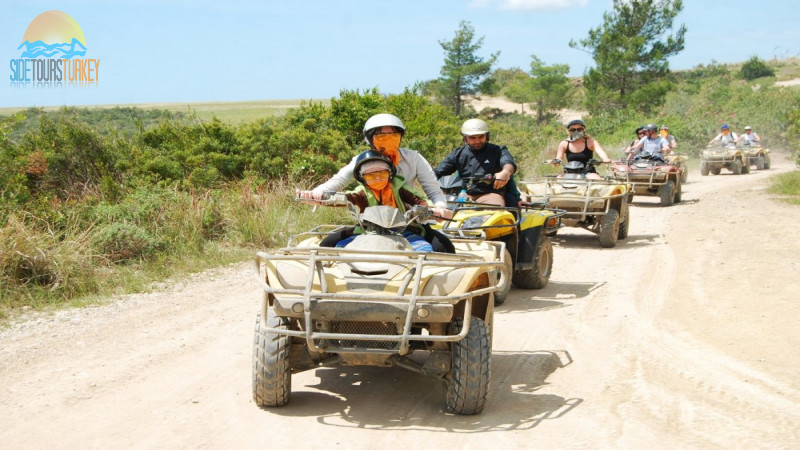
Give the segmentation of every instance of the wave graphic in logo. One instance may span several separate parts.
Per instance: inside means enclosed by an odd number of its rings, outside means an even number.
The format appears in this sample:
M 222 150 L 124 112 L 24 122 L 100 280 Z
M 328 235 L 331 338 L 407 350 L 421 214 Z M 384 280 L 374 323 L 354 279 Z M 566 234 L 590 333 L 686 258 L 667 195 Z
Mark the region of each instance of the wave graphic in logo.
M 51 58 L 70 59 L 77 56 L 85 56 L 87 48 L 77 39 L 72 37 L 72 43 L 61 43 L 47 44 L 40 40 L 31 43 L 26 41 L 21 44 L 18 49 L 24 48 L 20 58 L 35 58 L 42 57 Z
M 36 16 L 27 27 L 21 43 L 17 48 L 22 54 L 17 58 L 12 58 L 9 62 L 11 85 L 17 87 L 49 88 L 54 87 L 93 87 L 98 85 L 100 58 L 85 58 L 88 46 L 83 31 L 76 21 L 69 14 L 56 10 L 50 10 Z

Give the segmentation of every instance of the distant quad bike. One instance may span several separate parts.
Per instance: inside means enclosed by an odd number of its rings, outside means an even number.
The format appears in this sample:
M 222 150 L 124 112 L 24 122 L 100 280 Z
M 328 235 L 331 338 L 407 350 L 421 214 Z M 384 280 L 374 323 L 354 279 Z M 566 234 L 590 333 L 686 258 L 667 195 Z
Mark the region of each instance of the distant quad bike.
M 741 145 L 742 154 L 747 158 L 747 166 L 754 165 L 757 170 L 762 170 L 769 169 L 771 165 L 769 149 L 763 148 L 760 143 L 748 143 L 746 142 Z
M 453 175 L 442 177 L 439 184 L 448 196 L 449 205 L 454 209 L 454 215 L 452 219 L 434 227 L 452 237 L 496 241 L 505 243 L 506 252 L 505 259 L 507 266 L 505 271 L 511 275 L 511 282 L 500 283 L 504 287 L 495 294 L 495 306 L 504 303 L 511 288 L 511 284 L 523 289 L 540 289 L 546 286 L 551 275 L 554 259 L 554 252 L 548 234 L 556 232 L 561 226 L 560 217 L 564 212 L 550 208 L 545 208 L 543 204 L 533 204 L 527 207 L 501 207 L 471 202 L 457 202 L 456 196 L 462 188 L 468 188 L 475 183 L 494 184 L 494 179 L 492 174 L 485 177 L 467 177 L 463 179 Z
M 688 179 L 688 172 L 689 172 L 687 163 L 688 161 L 688 155 L 674 152 L 670 152 L 670 154 L 666 157 L 666 161 L 671 164 L 672 164 L 681 169 L 681 184 L 686 183 Z
M 615 161 L 611 166 L 611 175 L 613 179 L 630 184 L 632 188 L 629 198 L 630 202 L 635 195 L 652 196 L 659 197 L 661 206 L 669 206 L 681 201 L 682 191 L 682 181 L 685 168 L 658 158 L 654 158 L 646 154 L 641 154 L 632 159 Z
M 290 238 L 287 247 L 270 252 L 257 252 L 255 264 L 264 292 L 260 316 L 256 319 L 252 374 L 253 399 L 259 407 L 280 407 L 290 401 L 292 374 L 329 365 L 354 366 L 398 366 L 442 379 L 446 386 L 445 409 L 456 414 L 476 414 L 483 411 L 490 383 L 491 349 L 494 305 L 493 294 L 502 287 L 495 284 L 491 275 L 506 268 L 504 244 L 499 242 L 454 239 L 456 254 L 414 251 L 401 232 L 408 224 L 430 217 L 428 208 L 415 207 L 404 216 L 397 209 L 385 206 L 369 207 L 360 215 L 350 206 L 364 231 L 342 248 L 319 247 L 321 239 L 342 227 L 324 225 Z M 338 194 L 327 205 L 346 203 L 346 199 Z M 412 352 L 425 357 L 411 358 Z
M 548 176 L 530 181 L 523 181 L 520 188 L 528 202 L 543 203 L 548 207 L 564 210 L 561 220 L 565 226 L 583 228 L 598 235 L 601 248 L 615 247 L 619 239 L 625 239 L 628 235 L 630 220 L 628 200 L 630 186 L 626 183 L 615 180 L 585 178 L 590 166 L 602 163 L 591 159 L 588 166 L 574 160 L 565 165 L 565 173 L 556 177 Z M 557 229 L 548 234 L 555 236 Z M 548 165 L 554 161 L 545 161 Z
M 745 173 L 749 173 L 750 165 L 747 157 L 734 143 L 724 144 L 719 144 L 713 144 L 707 147 L 702 153 L 702 157 L 700 167 L 700 172 L 702 176 L 706 176 L 710 173 L 714 175 L 720 175 L 722 167 L 737 175 Z

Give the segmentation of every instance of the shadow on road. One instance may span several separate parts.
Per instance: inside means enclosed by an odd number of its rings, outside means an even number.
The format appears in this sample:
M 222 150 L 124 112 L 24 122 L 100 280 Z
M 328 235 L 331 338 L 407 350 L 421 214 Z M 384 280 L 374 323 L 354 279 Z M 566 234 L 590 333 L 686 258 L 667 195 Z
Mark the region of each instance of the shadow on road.
M 577 398 L 569 399 L 550 394 L 537 394 L 538 390 L 547 385 L 546 379 L 556 370 L 573 363 L 569 354 L 566 350 L 517 352 L 494 350 L 492 357 L 492 386 L 484 412 L 473 416 L 459 416 L 444 412 L 445 389 L 441 380 L 411 372 L 401 368 L 355 367 L 325 368 L 317 369 L 318 384 L 305 386 L 317 390 L 292 393 L 291 403 L 284 407 L 266 409 L 265 412 L 282 416 L 317 417 L 318 423 L 331 426 L 391 431 L 398 430 L 417 430 L 466 433 L 531 429 L 546 420 L 557 420 L 584 401 Z

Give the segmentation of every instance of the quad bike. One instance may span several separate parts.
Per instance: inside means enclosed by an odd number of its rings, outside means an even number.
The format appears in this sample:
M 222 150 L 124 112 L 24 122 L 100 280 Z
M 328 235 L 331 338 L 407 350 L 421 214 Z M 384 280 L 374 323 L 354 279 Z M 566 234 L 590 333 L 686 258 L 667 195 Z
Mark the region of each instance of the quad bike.
M 323 225 L 290 238 L 286 247 L 270 252 L 258 252 L 254 263 L 264 291 L 260 314 L 256 321 L 252 373 L 253 398 L 258 407 L 278 407 L 289 403 L 292 374 L 329 365 L 354 366 L 397 366 L 442 379 L 446 386 L 445 409 L 456 414 L 479 414 L 484 407 L 490 381 L 492 329 L 494 308 L 493 295 L 499 288 L 490 277 L 496 270 L 505 271 L 505 245 L 501 242 L 453 239 L 456 254 L 414 251 L 401 233 L 410 223 L 425 221 L 431 211 L 425 207 L 415 207 L 403 215 L 398 209 L 386 206 L 369 207 L 360 215 L 351 204 L 351 210 L 363 231 L 342 248 L 319 247 L 321 239 L 342 227 Z M 348 203 L 343 195 L 337 194 L 322 204 L 341 206 Z
M 494 295 L 495 305 L 499 305 L 504 302 L 511 288 L 511 284 L 523 289 L 540 289 L 546 286 L 552 271 L 554 259 L 553 248 L 548 235 L 557 231 L 561 226 L 560 217 L 564 211 L 544 207 L 544 204 L 533 204 L 521 207 L 515 206 L 502 207 L 466 201 L 458 201 L 456 196 L 462 188 L 467 189 L 476 183 L 493 184 L 495 179 L 492 174 L 482 177 L 471 177 L 445 176 L 440 179 L 440 186 L 448 196 L 449 206 L 455 210 L 452 219 L 434 227 L 452 237 L 504 242 L 506 249 L 505 260 L 507 264 L 506 272 L 511 274 L 511 283 L 501 283 L 502 288 Z
M 688 155 L 680 153 L 670 152 L 670 154 L 666 156 L 666 161 L 671 164 L 672 164 L 681 169 L 681 184 L 686 183 L 688 179 L 688 174 L 689 170 L 687 164 L 688 159 Z
M 628 234 L 630 220 L 628 200 L 630 185 L 616 180 L 587 178 L 590 168 L 602 162 L 591 159 L 587 165 L 573 160 L 564 166 L 566 172 L 558 176 L 547 176 L 530 181 L 520 182 L 527 201 L 544 203 L 549 207 L 564 210 L 561 221 L 566 226 L 583 228 L 598 235 L 601 247 L 606 248 L 614 247 L 619 239 L 625 239 Z M 544 164 L 561 164 L 560 160 L 547 160 Z M 549 235 L 556 235 L 555 230 Z
M 760 143 L 756 142 L 753 143 L 745 142 L 741 145 L 742 154 L 747 158 L 745 163 L 749 166 L 754 165 L 757 170 L 769 169 L 771 165 L 769 149 L 763 148 Z
M 625 160 L 617 160 L 611 164 L 611 178 L 628 183 L 632 186 L 628 201 L 632 201 L 634 195 L 653 196 L 659 197 L 661 206 L 669 206 L 681 201 L 683 173 L 685 173 L 685 168 L 665 161 L 660 158 L 654 158 L 648 154 L 640 154 L 634 158 Z
M 748 157 L 732 143 L 719 143 L 709 145 L 702 153 L 700 168 L 700 172 L 702 176 L 706 176 L 710 173 L 714 175 L 720 175 L 722 167 L 729 170 L 736 175 L 744 173 L 749 173 L 750 165 L 747 160 Z

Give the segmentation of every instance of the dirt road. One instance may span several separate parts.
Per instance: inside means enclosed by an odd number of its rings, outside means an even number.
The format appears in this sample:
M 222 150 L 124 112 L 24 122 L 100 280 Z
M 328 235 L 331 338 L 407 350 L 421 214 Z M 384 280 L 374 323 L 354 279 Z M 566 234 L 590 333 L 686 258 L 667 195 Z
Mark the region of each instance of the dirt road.
M 251 359 L 253 327 L 260 295 L 249 263 L 198 275 L 188 282 L 153 294 L 124 297 L 107 306 L 66 311 L 13 324 L 0 332 L 0 447 L 5 449 L 206 448 L 407 448 L 800 448 L 800 304 L 796 290 L 800 276 L 800 244 L 796 236 L 800 209 L 774 201 L 765 191 L 767 176 L 794 168 L 786 158 L 776 154 L 771 171 L 702 177 L 695 170 L 684 187 L 683 203 L 662 209 L 655 198 L 638 197 L 633 203 L 630 236 L 613 249 L 601 249 L 593 234 L 570 228 L 555 237 L 555 269 L 549 285 L 541 291 L 514 290 L 496 314 L 490 398 L 482 415 L 454 416 L 441 413 L 443 393 L 436 380 L 399 369 L 357 368 L 321 368 L 294 376 L 292 402 L 285 408 L 261 410 L 251 401 Z

